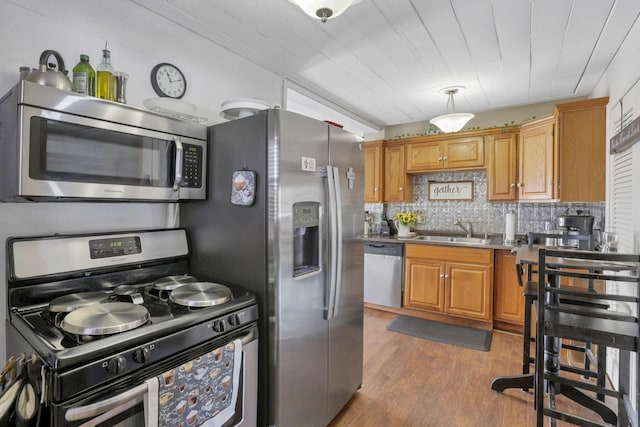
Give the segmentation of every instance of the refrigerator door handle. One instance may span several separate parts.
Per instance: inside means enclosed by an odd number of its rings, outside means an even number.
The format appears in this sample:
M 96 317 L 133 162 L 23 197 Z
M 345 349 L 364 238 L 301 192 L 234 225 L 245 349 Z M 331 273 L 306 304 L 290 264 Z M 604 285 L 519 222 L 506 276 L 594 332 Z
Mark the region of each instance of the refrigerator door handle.
M 334 167 L 333 182 L 335 189 L 336 233 L 336 253 L 335 271 L 334 292 L 334 300 L 332 317 L 338 316 L 340 303 L 342 277 L 342 242 L 343 234 L 342 211 L 342 204 L 340 186 L 340 176 L 338 167 Z
M 327 305 L 325 312 L 325 320 L 329 320 L 333 317 L 335 298 L 336 283 L 337 243 L 337 216 L 336 201 L 334 169 L 332 166 L 328 165 L 326 169 L 328 196 L 329 237 L 329 260 L 330 264 L 329 266 L 328 283 L 326 283 Z

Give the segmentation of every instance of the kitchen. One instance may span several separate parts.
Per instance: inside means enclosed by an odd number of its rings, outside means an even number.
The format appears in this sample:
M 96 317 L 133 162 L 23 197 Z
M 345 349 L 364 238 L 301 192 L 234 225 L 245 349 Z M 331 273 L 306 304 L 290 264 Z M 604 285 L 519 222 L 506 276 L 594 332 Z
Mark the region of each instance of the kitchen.
M 111 8 L 98 13 L 91 4 L 70 1 L 54 6 L 40 1 L 18 2 L 2 1 L 2 39 L 10 42 L 12 48 L 5 48 L 5 60 L 0 71 L 0 89 L 3 94 L 17 82 L 18 66 L 35 65 L 39 53 L 48 48 L 58 49 L 70 65 L 75 63 L 81 53 L 89 53 L 95 67 L 105 41 L 109 40 L 114 67 L 128 72 L 131 76 L 127 89 L 128 104 L 142 107 L 144 100 L 154 95 L 148 80 L 149 71 L 154 64 L 164 61 L 173 62 L 189 73 L 189 101 L 198 106 L 197 114 L 219 122 L 223 121 L 219 116 L 220 104 L 227 99 L 242 96 L 268 100 L 274 105 L 281 104 L 282 76 L 269 71 L 254 61 L 236 55 L 221 45 L 212 46 L 209 40 L 146 9 L 141 3 L 125 2 L 118 3 L 118 11 Z M 119 228 L 123 224 L 132 229 L 178 227 L 178 207 L 174 204 L 133 203 L 129 204 L 91 203 L 82 206 L 80 215 L 74 215 L 73 224 L 68 221 L 68 205 L 61 203 L 36 204 L 30 203 L 14 203 L 0 206 L 0 228 L 3 242 L 9 236 L 29 234 L 66 233 L 82 232 L 98 228 L 105 231 Z M 618 101 L 625 97 L 639 76 L 633 60 L 637 55 L 638 25 L 636 21 L 613 58 L 605 75 L 587 98 L 609 96 L 608 112 L 611 117 Z M 483 203 L 479 197 L 461 213 L 459 220 L 485 223 L 486 232 L 502 232 L 504 215 L 510 210 L 520 208 L 518 204 L 497 205 L 498 212 L 486 212 L 476 221 L 475 212 L 496 206 Z M 507 109 L 499 119 L 487 118 L 480 126 L 489 127 L 514 120 L 519 121 L 526 117 L 541 116 L 552 111 L 550 105 L 542 105 L 542 110 L 515 111 L 510 117 Z M 640 227 L 632 216 L 625 234 L 621 233 L 621 247 L 635 250 L 634 237 Z M 367 136 L 367 140 L 391 139 L 406 133 L 416 134 L 423 130 L 389 127 L 384 135 Z M 629 14 L 630 24 L 637 15 L 637 6 L 631 2 L 616 2 L 618 6 L 634 12 Z M 611 207 L 598 204 L 594 212 L 612 221 Z M 454 227 L 453 219 L 437 224 L 425 224 L 425 228 Z M 306 17 L 293 7 L 288 13 L 303 25 Z M 433 97 L 440 111 L 444 109 L 445 97 Z M 424 212 L 426 220 L 433 221 L 440 216 L 435 212 Z M 614 135 L 613 124 L 608 120 L 607 140 Z M 554 206 L 535 205 L 534 210 L 554 210 Z M 531 224 L 518 224 L 518 233 L 531 228 Z M 475 176 L 460 178 L 482 183 L 483 177 Z M 5 257 L 3 252 L 0 267 L 4 278 Z M 381 215 L 382 204 L 370 209 Z M 249 93 L 245 87 L 250 80 L 253 84 Z M 2 294 L 2 307 L 6 307 L 6 295 Z M 420 203 L 418 207 L 426 209 L 429 205 Z M 457 97 L 459 110 L 464 104 Z M 362 9 L 366 2 L 353 7 Z M 337 20 L 326 23 L 336 26 Z

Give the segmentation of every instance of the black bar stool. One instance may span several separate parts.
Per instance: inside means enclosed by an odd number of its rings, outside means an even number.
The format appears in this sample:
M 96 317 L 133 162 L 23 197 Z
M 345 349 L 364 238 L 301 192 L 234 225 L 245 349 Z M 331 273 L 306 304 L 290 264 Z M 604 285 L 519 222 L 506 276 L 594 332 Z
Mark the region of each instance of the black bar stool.
M 523 288 L 524 304 L 524 322 L 523 329 L 522 374 L 514 376 L 504 376 L 498 377 L 492 381 L 491 389 L 498 392 L 511 388 L 520 388 L 526 391 L 534 387 L 534 374 L 530 372 L 530 366 L 535 363 L 535 359 L 531 354 L 531 343 L 535 343 L 536 339 L 531 330 L 533 310 L 537 308 L 538 292 L 538 282 L 532 278 L 537 272 L 532 264 L 528 265 L 526 283 L 523 279 L 524 273 L 522 264 L 516 264 L 517 276 L 519 286 Z M 562 342 L 562 348 L 583 353 L 583 363 L 581 367 L 562 364 L 558 367 L 565 371 L 581 375 L 585 378 L 596 378 L 599 385 L 604 385 L 606 380 L 606 348 L 597 347 L 597 356 L 594 356 L 591 344 L 586 341 L 583 346 L 566 342 Z M 581 305 L 598 309 L 605 309 L 609 308 L 609 302 L 595 299 L 585 299 L 578 296 L 563 296 L 563 300 L 567 304 Z M 548 238 L 567 240 L 584 240 L 591 239 L 591 235 L 562 235 L 542 233 L 528 233 L 528 241 L 530 245 L 543 239 Z M 586 289 L 590 292 L 594 292 L 594 281 L 588 281 Z M 604 402 L 605 394 L 599 394 L 598 399 Z M 590 367 L 595 366 L 595 371 Z
M 537 425 L 543 426 L 545 416 L 550 417 L 553 425 L 559 420 L 582 426 L 639 426 L 638 411 L 634 410 L 629 397 L 631 360 L 640 367 L 639 299 L 640 285 L 640 255 L 564 250 L 539 248 L 538 309 L 536 352 L 535 393 Z M 570 375 L 559 368 L 559 344 L 562 338 L 592 343 L 603 349 L 614 348 L 619 350 L 618 389 L 598 384 L 575 375 Z M 594 293 L 588 290 L 575 288 L 569 289 L 561 287 L 560 283 L 563 278 L 576 278 L 591 281 L 606 281 L 607 285 L 617 287 L 619 292 Z M 555 397 L 560 394 L 595 412 L 601 419 L 595 420 L 577 416 L 564 411 L 557 403 Z M 584 305 L 567 304 L 564 299 L 577 297 L 599 303 L 604 300 L 609 301 L 610 309 L 602 309 Z M 603 394 L 617 399 L 617 413 L 593 397 Z M 640 408 L 640 393 L 636 393 L 635 408 Z M 636 369 L 636 384 L 640 384 L 640 369 Z M 545 392 L 549 403 L 545 403 Z
M 535 308 L 538 297 L 538 281 L 533 279 L 533 275 L 538 272 L 532 267 L 527 269 L 527 280 L 523 282 L 524 271 L 520 264 L 516 264 L 518 283 L 523 288 L 524 302 L 523 352 L 522 369 L 523 376 L 530 373 L 530 365 L 535 363 L 535 359 L 531 354 L 531 344 L 536 342 L 535 336 L 531 333 L 532 313 Z M 581 375 L 586 378 L 595 377 L 598 384 L 604 386 L 606 379 L 606 352 L 604 348 L 597 348 L 597 356 L 593 353 L 591 343 L 585 342 L 583 346 L 564 342 L 560 345 L 567 350 L 583 353 L 583 360 L 582 367 L 576 367 L 564 364 L 560 365 L 560 369 Z M 575 241 L 590 240 L 592 235 L 563 235 L 543 233 L 529 232 L 528 238 L 529 245 L 549 238 L 566 241 Z M 595 298 L 586 299 L 580 296 L 562 296 L 563 303 L 570 304 L 588 306 L 601 309 L 609 309 L 609 302 Z M 595 292 L 595 281 L 589 280 L 587 287 L 588 292 Z M 598 396 L 599 400 L 604 401 L 605 397 L 603 394 Z M 591 364 L 596 366 L 595 373 L 591 368 Z

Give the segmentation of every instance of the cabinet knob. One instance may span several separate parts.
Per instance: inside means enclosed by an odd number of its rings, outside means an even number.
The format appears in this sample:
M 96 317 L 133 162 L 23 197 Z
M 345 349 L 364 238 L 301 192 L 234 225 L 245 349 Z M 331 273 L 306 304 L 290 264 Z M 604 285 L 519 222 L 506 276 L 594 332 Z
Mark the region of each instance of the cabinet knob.
M 445 277 L 445 275 L 444 274 L 440 274 L 440 277 L 441 279 Z
M 443 158 L 444 161 L 447 161 L 448 159 L 447 155 L 446 157 L 445 155 Z
M 377 186 L 375 189 L 374 187 L 374 192 L 377 192 L 378 190 Z
M 444 275 L 445 279 L 448 279 L 450 277 L 448 276 L 450 275 L 446 274 Z
M 524 185 L 521 183 L 517 183 L 517 187 L 520 188 Z
M 403 187 L 399 187 L 399 191 L 403 191 Z
M 512 188 L 515 188 L 517 185 L 514 183 L 510 184 L 511 189 Z

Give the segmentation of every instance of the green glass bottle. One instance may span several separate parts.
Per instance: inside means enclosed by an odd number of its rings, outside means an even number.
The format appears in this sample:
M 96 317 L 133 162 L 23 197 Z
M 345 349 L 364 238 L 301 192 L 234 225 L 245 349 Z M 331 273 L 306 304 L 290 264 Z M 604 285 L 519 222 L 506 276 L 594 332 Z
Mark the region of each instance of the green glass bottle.
M 112 101 L 115 99 L 114 76 L 114 70 L 110 62 L 110 52 L 106 43 L 103 53 L 102 62 L 96 68 L 97 73 L 96 80 L 96 97 Z
M 89 56 L 85 54 L 80 54 L 80 61 L 73 69 L 73 88 L 74 92 L 91 96 L 95 96 L 95 72 L 89 62 Z

